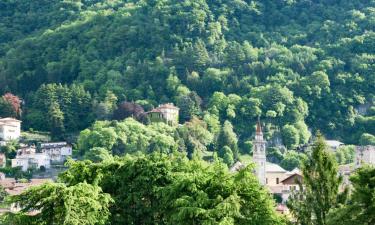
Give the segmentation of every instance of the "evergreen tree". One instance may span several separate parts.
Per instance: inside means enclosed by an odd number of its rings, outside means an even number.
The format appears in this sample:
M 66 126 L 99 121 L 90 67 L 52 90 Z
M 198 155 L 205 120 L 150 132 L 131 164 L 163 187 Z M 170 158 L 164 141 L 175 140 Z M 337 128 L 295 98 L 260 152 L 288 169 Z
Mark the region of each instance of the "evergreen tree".
M 53 137 L 58 137 L 65 131 L 64 122 L 64 114 L 61 110 L 59 104 L 56 102 L 52 102 L 49 108 L 48 109 L 47 116 L 48 114 L 48 120 L 49 128 Z
M 328 212 L 337 205 L 339 199 L 339 188 L 342 181 L 342 177 L 338 175 L 338 166 L 333 156 L 328 151 L 323 137 L 319 133 L 314 144 L 310 157 L 303 163 L 302 167 L 303 181 L 300 185 L 300 191 L 296 191 L 288 202 L 288 206 L 299 223 L 303 225 L 326 225 Z

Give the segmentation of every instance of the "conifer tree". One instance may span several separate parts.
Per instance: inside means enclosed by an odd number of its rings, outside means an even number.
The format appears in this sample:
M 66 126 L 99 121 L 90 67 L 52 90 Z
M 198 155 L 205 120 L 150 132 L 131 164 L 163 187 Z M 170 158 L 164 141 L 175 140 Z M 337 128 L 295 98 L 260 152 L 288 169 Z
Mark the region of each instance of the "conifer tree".
M 293 194 L 293 195 L 288 203 L 288 206 L 299 223 L 303 225 L 327 225 L 327 215 L 330 209 L 335 207 L 339 198 L 339 187 L 342 181 L 342 177 L 338 175 L 338 168 L 337 163 L 332 155 L 326 150 L 327 148 L 324 139 L 319 132 L 310 156 L 303 164 L 302 169 L 303 177 L 303 181 L 300 185 L 300 190 Z

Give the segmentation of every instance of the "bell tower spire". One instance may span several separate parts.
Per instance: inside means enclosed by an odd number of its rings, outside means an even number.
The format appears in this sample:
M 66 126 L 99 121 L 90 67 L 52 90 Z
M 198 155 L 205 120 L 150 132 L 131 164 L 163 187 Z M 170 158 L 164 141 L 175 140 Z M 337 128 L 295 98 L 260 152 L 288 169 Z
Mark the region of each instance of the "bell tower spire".
M 261 125 L 259 117 L 258 119 L 256 129 L 255 138 L 253 142 L 253 162 L 255 163 L 256 167 L 255 171 L 260 183 L 265 186 L 266 182 L 266 142 L 263 138 L 262 126 Z

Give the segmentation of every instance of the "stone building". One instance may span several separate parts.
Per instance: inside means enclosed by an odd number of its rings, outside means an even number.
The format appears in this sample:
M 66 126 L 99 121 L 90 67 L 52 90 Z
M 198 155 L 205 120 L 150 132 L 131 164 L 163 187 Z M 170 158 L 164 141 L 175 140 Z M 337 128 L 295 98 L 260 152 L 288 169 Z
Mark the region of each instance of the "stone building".
M 260 184 L 265 185 L 266 183 L 266 142 L 263 138 L 263 135 L 261 125 L 259 121 L 257 123 L 255 138 L 253 142 L 253 163 L 254 161 L 256 167 L 255 170 L 256 176 L 258 177 Z
M 167 103 L 165 104 L 159 105 L 158 107 L 151 110 L 152 111 L 147 112 L 147 115 L 150 121 L 153 122 L 164 122 L 170 125 L 176 126 L 177 124 L 178 126 L 179 116 L 179 108 L 173 105 L 175 104 L 171 103 Z

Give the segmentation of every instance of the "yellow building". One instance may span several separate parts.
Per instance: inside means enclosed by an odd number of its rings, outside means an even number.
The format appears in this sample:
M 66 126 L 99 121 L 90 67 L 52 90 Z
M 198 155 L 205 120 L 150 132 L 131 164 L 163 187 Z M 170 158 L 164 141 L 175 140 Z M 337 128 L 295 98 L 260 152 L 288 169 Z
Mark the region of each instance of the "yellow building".
M 173 103 L 169 103 L 161 105 L 147 113 L 148 117 L 149 118 L 151 122 L 164 122 L 170 125 L 178 125 L 179 115 L 179 108 L 173 105 Z

